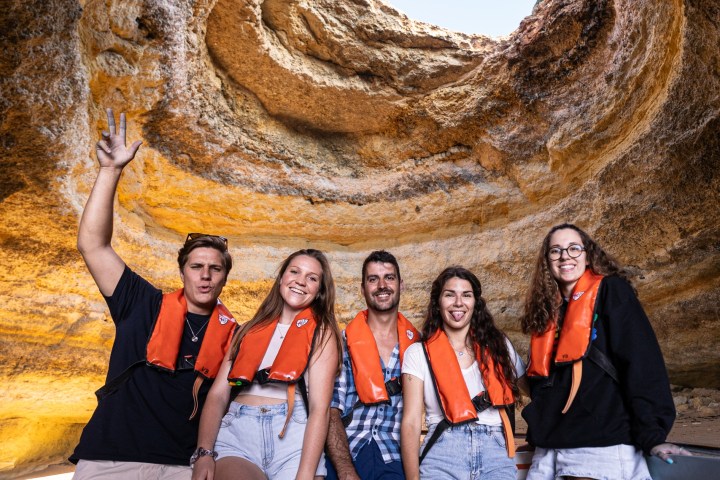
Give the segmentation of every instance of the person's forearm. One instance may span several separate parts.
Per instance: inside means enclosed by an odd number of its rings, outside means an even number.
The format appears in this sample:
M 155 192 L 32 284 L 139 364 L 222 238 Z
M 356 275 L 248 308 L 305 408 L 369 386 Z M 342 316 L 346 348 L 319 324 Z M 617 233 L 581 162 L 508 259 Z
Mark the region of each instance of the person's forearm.
M 219 394 L 211 390 L 206 399 L 201 415 L 197 443 L 197 447 L 207 450 L 214 451 L 214 446 L 219 430 L 222 419 L 225 413 L 228 398 L 224 394 Z M 196 462 L 193 466 L 192 480 L 204 480 L 208 478 L 213 478 L 215 467 L 215 460 L 213 456 L 206 455 L 198 458 Z
M 350 450 L 346 431 L 341 418 L 341 414 L 339 410 L 335 408 L 330 408 L 330 415 L 328 433 L 326 444 L 326 448 L 327 454 L 335 468 L 338 478 L 341 479 L 357 477 L 357 473 L 354 466 Z
M 419 480 L 419 446 L 420 430 L 419 426 L 413 425 L 403 422 L 401 428 L 401 454 L 406 480 Z
M 220 398 L 213 398 L 208 395 L 201 414 L 198 437 L 197 446 L 209 450 L 214 450 L 214 446 L 219 430 L 222 419 L 226 412 L 226 408 L 227 402 Z
M 118 183 L 122 172 L 122 168 L 110 167 L 100 167 L 96 180 L 83 212 L 78 233 L 78 248 L 83 255 L 96 248 L 110 245 L 113 229 L 113 202 Z
M 312 409 L 309 415 L 303 439 L 301 458 L 297 476 L 296 479 L 306 479 L 310 480 L 314 478 L 325 443 L 328 429 L 329 419 L 329 405 L 327 408 L 317 409 Z

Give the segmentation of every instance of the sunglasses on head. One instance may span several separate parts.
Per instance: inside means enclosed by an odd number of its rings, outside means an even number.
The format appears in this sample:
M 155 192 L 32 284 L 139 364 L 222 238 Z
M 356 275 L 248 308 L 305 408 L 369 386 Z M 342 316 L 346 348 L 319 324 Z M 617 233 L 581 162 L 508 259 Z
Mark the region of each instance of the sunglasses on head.
M 226 237 L 221 236 L 202 233 L 188 233 L 185 242 L 186 244 L 191 241 L 201 238 L 206 238 L 204 237 L 212 238 L 216 238 L 221 240 L 224 244 L 227 249 L 228 245 L 228 241 Z

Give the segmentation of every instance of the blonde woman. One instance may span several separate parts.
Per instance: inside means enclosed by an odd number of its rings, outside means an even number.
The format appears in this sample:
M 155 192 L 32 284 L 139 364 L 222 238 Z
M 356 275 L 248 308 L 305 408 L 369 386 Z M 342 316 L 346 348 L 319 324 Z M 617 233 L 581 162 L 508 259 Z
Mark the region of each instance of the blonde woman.
M 284 261 L 272 289 L 252 319 L 239 330 L 207 398 L 201 418 L 197 449 L 191 461 L 194 467 L 193 479 L 235 479 L 260 480 L 311 479 L 325 474 L 324 463 L 321 459 L 328 427 L 329 409 L 335 377 L 339 367 L 339 334 L 334 316 L 334 285 L 329 265 L 324 254 L 318 250 L 307 249 L 295 252 Z

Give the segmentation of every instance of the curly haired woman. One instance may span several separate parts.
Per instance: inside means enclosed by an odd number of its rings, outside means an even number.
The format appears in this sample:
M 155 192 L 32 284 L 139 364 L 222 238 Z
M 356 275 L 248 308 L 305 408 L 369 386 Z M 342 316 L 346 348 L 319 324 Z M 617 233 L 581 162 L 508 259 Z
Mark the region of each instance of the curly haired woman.
M 675 411 L 663 358 L 656 337 L 633 288 L 626 278 L 619 264 L 582 230 L 571 224 L 562 224 L 552 228 L 543 241 L 537 260 L 521 323 L 524 332 L 531 334 L 530 357 L 527 374 L 530 383 L 531 401 L 522 412 L 528 426 L 528 440 L 536 449 L 528 476 L 529 480 L 564 478 L 614 478 L 651 480 L 642 452 L 671 461 L 669 454 L 690 454 L 686 450 L 665 441 L 675 418 Z

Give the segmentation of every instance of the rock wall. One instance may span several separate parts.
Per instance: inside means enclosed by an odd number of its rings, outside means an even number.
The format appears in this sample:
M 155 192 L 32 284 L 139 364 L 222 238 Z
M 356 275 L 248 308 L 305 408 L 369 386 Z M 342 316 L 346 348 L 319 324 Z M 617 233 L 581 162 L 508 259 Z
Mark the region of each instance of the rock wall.
M 228 235 L 236 265 L 222 298 L 242 320 L 252 314 L 282 258 L 295 249 L 310 246 L 327 251 L 338 286 L 338 314 L 346 322 L 363 304 L 358 289 L 360 262 L 371 249 L 386 248 L 399 256 L 406 284 L 401 310 L 420 323 L 430 282 L 448 264 L 463 264 L 479 274 L 492 313 L 523 351 L 528 343 L 517 328 L 521 304 L 539 243 L 550 226 L 563 221 L 577 222 L 632 268 L 639 293 L 656 330 L 676 385 L 719 387 L 720 205 L 720 8 L 715 0 L 543 0 L 511 36 L 498 39 L 455 33 L 410 20 L 378 0 L 106 0 L 9 0 L 0 14 L 0 262 L 0 390 L 0 436 L 11 439 L 0 455 L 0 475 L 10 476 L 67 457 L 95 404 L 92 393 L 103 381 L 114 330 L 103 302 L 74 247 L 77 222 L 97 171 L 92 147 L 105 123 L 104 106 L 128 112 L 130 140 L 143 139 L 142 151 L 124 173 L 118 196 L 114 246 L 128 264 L 162 288 L 179 286 L 174 256 L 189 230 Z

